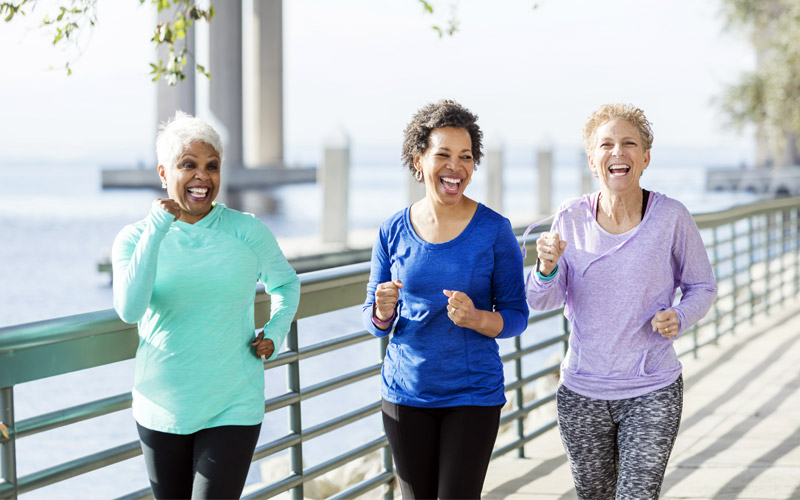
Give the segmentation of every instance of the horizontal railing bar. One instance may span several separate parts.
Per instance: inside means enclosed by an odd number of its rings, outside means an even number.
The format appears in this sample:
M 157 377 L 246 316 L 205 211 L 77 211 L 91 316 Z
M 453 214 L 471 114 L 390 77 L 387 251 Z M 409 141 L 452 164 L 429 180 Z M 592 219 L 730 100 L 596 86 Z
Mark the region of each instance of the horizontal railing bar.
M 544 349 L 545 348 L 557 344 L 566 340 L 570 335 L 566 333 L 555 337 L 550 338 L 535 344 L 533 344 L 517 351 L 511 352 L 506 354 L 501 357 L 501 361 L 504 363 L 511 361 Z
M 556 399 L 556 393 L 553 392 L 522 407 L 512 411 L 501 417 L 500 422 L 501 424 L 505 424 L 511 421 L 526 417 L 530 412 Z
M 119 497 L 114 500 L 136 500 L 153 499 L 152 491 L 150 487 L 147 487 L 120 497 Z
M 517 440 L 494 450 L 492 454 L 492 460 L 504 454 L 517 449 L 523 446 L 534 439 L 553 428 L 557 427 L 557 422 L 555 419 Z
M 331 431 L 362 419 L 370 415 L 381 411 L 381 402 L 379 401 L 352 411 L 327 421 L 303 430 L 303 441 L 309 440 Z
M 382 362 L 377 364 L 333 378 L 323 382 L 308 387 L 301 390 L 301 398 L 304 400 L 326 393 L 349 384 L 355 382 L 365 379 L 371 376 L 377 375 L 381 373 Z
M 303 483 L 303 477 L 297 474 L 293 474 L 277 482 L 242 497 L 242 500 L 253 500 L 265 498 L 270 498 L 289 490 Z
M 506 392 L 522 387 L 533 381 L 550 374 L 559 372 L 561 363 L 559 362 L 539 370 L 529 375 L 509 383 L 505 387 Z
M 384 435 L 370 442 L 364 444 L 356 448 L 308 469 L 305 469 L 303 474 L 306 481 L 310 481 L 324 474 L 342 466 L 356 459 L 387 446 L 388 446 L 388 439 Z
M 302 397 L 298 394 L 293 392 L 288 392 L 283 394 L 266 400 L 265 403 L 265 414 L 270 412 L 296 403 L 300 401 Z
M 15 432 L 16 437 L 20 438 L 96 417 L 130 408 L 132 398 L 131 393 L 124 393 L 49 413 L 19 421 L 16 425 Z
M 543 312 L 538 312 L 531 315 L 528 320 L 528 324 L 539 322 L 553 317 L 559 316 L 562 314 L 563 308 L 558 308 Z
M 284 450 L 290 447 L 302 443 L 302 438 L 299 434 L 291 433 L 257 447 L 254 452 L 252 461 L 256 461 Z
M 364 330 L 353 333 L 330 340 L 322 342 L 299 349 L 299 359 L 305 359 L 316 356 L 339 349 L 367 341 L 374 340 L 376 337 Z
M 51 467 L 35 473 L 30 474 L 19 479 L 18 493 L 24 493 L 82 474 L 137 456 L 141 454 L 141 447 L 138 440 L 112 448 Z
M 327 498 L 327 500 L 346 500 L 354 498 L 381 485 L 388 484 L 394 480 L 394 472 L 382 472 L 382 473 L 370 479 L 361 482 L 348 489 Z

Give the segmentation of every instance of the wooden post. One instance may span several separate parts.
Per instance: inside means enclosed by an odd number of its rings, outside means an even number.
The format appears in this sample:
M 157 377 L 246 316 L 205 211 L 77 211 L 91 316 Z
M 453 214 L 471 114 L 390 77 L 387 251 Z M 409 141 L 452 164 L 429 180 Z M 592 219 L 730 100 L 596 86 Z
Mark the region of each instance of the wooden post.
M 552 149 L 549 144 L 540 146 L 537 152 L 538 187 L 537 208 L 537 214 L 543 216 L 550 215 L 551 209 L 552 173 Z
M 503 152 L 501 147 L 497 146 L 487 151 L 485 155 L 485 160 L 487 180 L 486 189 L 486 203 L 488 207 L 500 213 L 503 213 Z
M 318 179 L 323 191 L 323 203 L 322 226 L 321 231 L 323 243 L 330 244 L 336 244 L 347 247 L 348 230 L 349 169 L 350 165 L 349 140 L 345 134 L 340 140 L 335 142 L 329 142 L 325 149 L 323 162 Z

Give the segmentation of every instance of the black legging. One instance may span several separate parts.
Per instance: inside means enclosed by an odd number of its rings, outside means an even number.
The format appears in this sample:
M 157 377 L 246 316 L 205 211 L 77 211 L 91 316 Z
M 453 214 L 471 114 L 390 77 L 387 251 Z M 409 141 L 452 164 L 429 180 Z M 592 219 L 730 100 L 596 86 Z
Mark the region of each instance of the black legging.
M 404 499 L 478 499 L 480 495 L 498 430 L 502 405 L 489 407 L 465 406 L 438 408 L 420 408 L 393 404 L 384 400 L 382 406 L 384 427 L 392 450 L 402 494 Z
M 159 499 L 224 499 L 239 498 L 243 489 L 260 430 L 261 424 L 250 426 L 224 426 L 208 428 L 188 435 L 171 434 L 148 429 L 136 423 L 154 498 Z

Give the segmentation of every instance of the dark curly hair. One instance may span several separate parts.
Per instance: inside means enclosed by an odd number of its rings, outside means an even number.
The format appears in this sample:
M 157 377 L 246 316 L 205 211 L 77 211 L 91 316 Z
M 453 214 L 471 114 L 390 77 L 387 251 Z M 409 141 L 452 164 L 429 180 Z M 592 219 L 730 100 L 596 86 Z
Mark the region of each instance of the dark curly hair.
M 467 130 L 471 139 L 472 155 L 476 166 L 480 162 L 482 155 L 482 140 L 483 134 L 477 123 L 478 117 L 460 104 L 453 100 L 442 100 L 435 103 L 430 103 L 418 110 L 405 129 L 403 147 L 401 157 L 403 163 L 413 174 L 416 170 L 414 166 L 414 158 L 425 153 L 429 145 L 429 138 L 432 131 L 437 128 L 450 127 L 459 128 Z

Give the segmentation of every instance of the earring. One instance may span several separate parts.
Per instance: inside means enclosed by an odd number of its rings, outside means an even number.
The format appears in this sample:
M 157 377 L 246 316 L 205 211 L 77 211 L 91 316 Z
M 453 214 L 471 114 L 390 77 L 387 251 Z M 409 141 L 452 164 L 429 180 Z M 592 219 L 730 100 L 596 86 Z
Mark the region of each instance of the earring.
M 416 170 L 414 174 L 414 178 L 419 182 L 422 182 L 423 180 L 423 172 L 420 170 Z
M 162 189 L 166 189 L 167 187 L 166 182 L 162 180 L 162 181 L 161 185 Z

